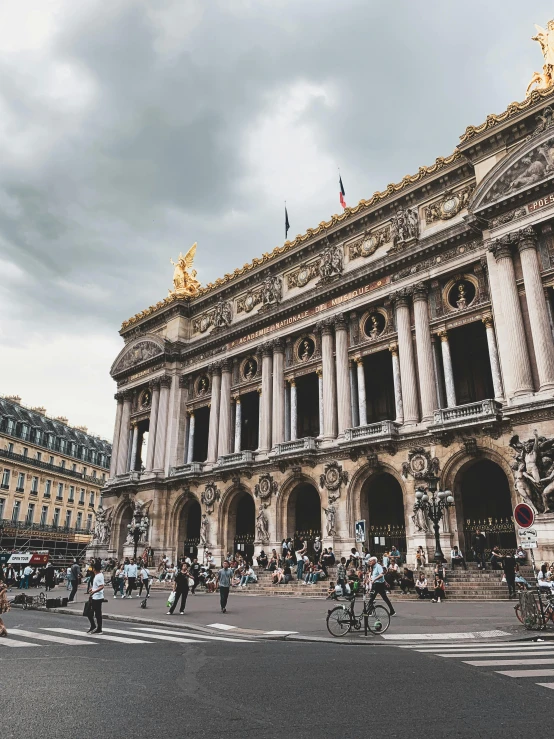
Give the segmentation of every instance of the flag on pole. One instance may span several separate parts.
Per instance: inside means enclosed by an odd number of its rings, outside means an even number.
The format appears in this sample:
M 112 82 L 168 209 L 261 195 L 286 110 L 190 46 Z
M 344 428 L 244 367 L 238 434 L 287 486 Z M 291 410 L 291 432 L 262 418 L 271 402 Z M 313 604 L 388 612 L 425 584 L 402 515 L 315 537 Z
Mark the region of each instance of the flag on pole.
M 339 184 L 340 190 L 339 197 L 340 203 L 344 210 L 347 207 L 345 199 L 345 190 L 342 181 L 342 179 L 339 172 Z
M 285 237 L 287 240 L 288 234 L 288 230 L 290 229 L 290 225 L 288 217 L 288 214 L 286 204 L 285 205 Z

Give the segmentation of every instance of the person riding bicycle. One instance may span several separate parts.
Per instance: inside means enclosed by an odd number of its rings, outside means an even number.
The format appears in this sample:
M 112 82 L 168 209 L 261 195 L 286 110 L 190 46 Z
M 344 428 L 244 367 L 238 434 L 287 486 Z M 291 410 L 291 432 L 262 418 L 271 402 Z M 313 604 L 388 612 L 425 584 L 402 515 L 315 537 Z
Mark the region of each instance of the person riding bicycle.
M 369 605 L 372 605 L 378 593 L 387 605 L 391 617 L 397 614 L 388 597 L 386 590 L 387 590 L 384 575 L 384 569 L 378 562 L 377 558 L 374 556 L 369 559 L 369 586 L 370 594 Z

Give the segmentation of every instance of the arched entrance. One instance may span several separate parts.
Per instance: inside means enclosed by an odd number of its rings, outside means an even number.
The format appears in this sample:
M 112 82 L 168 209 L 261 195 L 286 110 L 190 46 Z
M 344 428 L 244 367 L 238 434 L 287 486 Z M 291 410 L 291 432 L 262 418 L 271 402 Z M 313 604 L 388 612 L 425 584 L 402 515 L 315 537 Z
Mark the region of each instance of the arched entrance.
M 493 546 L 499 546 L 501 551 L 514 550 L 517 544 L 512 514 L 512 500 L 509 482 L 503 469 L 496 463 L 487 458 L 469 463 L 458 471 L 454 487 L 458 511 L 458 529 L 463 531 L 463 539 L 460 543 L 467 559 L 472 561 L 473 557 L 471 546 L 473 536 L 478 527 L 485 534 L 487 541 L 487 556 Z
M 201 507 L 198 501 L 194 498 L 188 498 L 184 504 L 179 517 L 178 537 L 177 554 L 179 559 L 182 556 L 189 557 L 192 559 L 198 555 L 198 547 L 200 540 Z
M 119 529 L 118 556 L 122 556 L 123 552 L 123 548 L 128 535 L 128 526 L 130 525 L 133 515 L 133 508 L 130 503 L 123 511 L 121 515 Z
M 244 490 L 239 490 L 235 495 L 229 507 L 228 530 L 228 550 L 233 555 L 239 552 L 250 562 L 252 562 L 254 551 L 255 527 L 255 505 L 252 496 Z
M 294 549 L 298 549 L 303 541 L 308 541 L 308 556 L 313 555 L 313 543 L 316 536 L 321 537 L 321 500 L 318 492 L 312 484 L 304 482 L 296 486 L 290 494 L 287 505 L 287 520 L 291 530 L 287 532 L 287 537 L 294 537 Z
M 363 484 L 361 492 L 361 518 L 366 520 L 367 546 L 370 552 L 377 555 L 390 550 L 394 545 L 401 553 L 405 562 L 407 549 L 405 523 L 403 493 L 401 485 L 395 477 L 389 473 L 384 472 L 377 475 L 373 475 Z

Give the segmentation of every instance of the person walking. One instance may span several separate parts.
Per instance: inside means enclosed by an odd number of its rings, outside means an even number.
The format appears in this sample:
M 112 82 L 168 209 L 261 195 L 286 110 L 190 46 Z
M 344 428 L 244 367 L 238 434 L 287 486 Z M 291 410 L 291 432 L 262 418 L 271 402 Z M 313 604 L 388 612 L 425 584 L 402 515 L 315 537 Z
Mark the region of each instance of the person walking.
M 137 566 L 134 559 L 131 559 L 130 563 L 127 565 L 125 567 L 127 578 L 127 586 L 126 595 L 122 597 L 133 598 L 132 593 L 136 586 L 136 582 L 138 570 Z
M 19 585 L 19 589 L 29 589 L 29 581 L 33 571 L 29 565 L 26 565 L 23 571 L 23 575 L 20 580 Z
M 226 613 L 226 608 L 231 584 L 232 572 L 229 566 L 229 560 L 224 560 L 222 569 L 219 570 L 218 574 L 218 578 L 220 597 L 220 604 L 222 613 Z
M 192 577 L 194 581 L 194 585 L 192 586 L 191 591 L 192 595 L 196 595 L 195 591 L 198 586 L 200 578 L 201 567 L 199 563 L 197 558 L 195 557 L 191 566 L 190 570 Z
M 73 602 L 75 598 L 77 591 L 79 582 L 80 572 L 80 568 L 78 564 L 76 559 L 74 559 L 69 576 L 69 581 L 71 584 L 71 592 L 69 598 L 69 602 Z
M 150 594 L 150 574 L 148 569 L 144 564 L 140 570 L 139 598 L 142 594 L 143 586 L 146 591 L 146 597 L 148 598 Z
M 51 562 L 49 562 L 45 570 L 44 577 L 45 588 L 46 592 L 50 591 L 54 588 L 55 584 L 55 570 Z
M 476 560 L 478 564 L 478 569 L 486 570 L 485 556 L 486 536 L 477 528 L 472 544 Z
M 88 616 L 90 624 L 90 629 L 86 632 L 89 634 L 102 634 L 102 606 L 104 598 L 104 576 L 101 571 L 101 565 L 100 561 L 96 561 L 92 567 L 94 575 L 89 593 L 91 608 Z
M 397 614 L 388 597 L 386 590 L 386 586 L 383 567 L 378 562 L 377 557 L 374 556 L 370 558 L 369 562 L 371 570 L 370 581 L 371 590 L 370 595 L 369 604 L 372 605 L 377 595 L 379 594 L 387 606 L 391 617 Z
M 180 571 L 176 574 L 173 585 L 173 590 L 175 594 L 175 597 L 169 611 L 168 610 L 167 615 L 173 615 L 176 607 L 180 599 L 181 599 L 180 615 L 184 615 L 187 597 L 188 597 L 189 587 L 189 577 L 188 566 L 184 563 L 183 563 Z
M 503 569 L 509 593 L 509 598 L 515 597 L 516 593 L 515 580 L 516 576 L 517 562 L 512 554 L 508 554 L 503 557 Z

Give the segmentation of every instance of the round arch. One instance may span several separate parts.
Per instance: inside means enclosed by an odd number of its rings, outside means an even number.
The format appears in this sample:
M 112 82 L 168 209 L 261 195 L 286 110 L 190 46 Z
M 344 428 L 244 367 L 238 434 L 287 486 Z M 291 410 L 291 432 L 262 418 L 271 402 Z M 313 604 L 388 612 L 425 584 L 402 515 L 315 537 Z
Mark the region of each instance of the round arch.
M 318 529 L 321 530 L 321 512 L 322 504 L 321 493 L 315 480 L 308 475 L 302 474 L 300 475 L 294 475 L 286 479 L 281 486 L 276 501 L 277 523 L 276 530 L 276 539 L 280 541 L 285 538 L 293 537 L 296 529 L 296 505 L 298 501 L 299 492 L 303 489 L 305 490 L 312 489 L 316 495 L 307 493 L 311 499 L 310 509 L 313 511 L 316 501 L 315 495 L 318 499 L 319 517 L 319 524 Z
M 251 562 L 253 558 L 256 520 L 256 508 L 252 492 L 243 484 L 233 486 L 224 492 L 219 511 L 218 527 L 220 533 L 219 542 L 225 555 L 229 553 L 234 555 L 238 550 Z
M 128 526 L 131 522 L 133 515 L 133 502 L 129 500 L 121 503 L 116 513 L 116 517 L 117 525 L 114 538 L 113 540 L 116 545 L 117 557 L 121 557 L 123 553 L 123 549 L 128 533 Z
M 175 550 L 177 558 L 183 554 L 183 548 L 185 540 L 200 537 L 200 521 L 201 513 L 200 502 L 197 496 L 189 490 L 184 490 L 175 501 L 171 509 L 169 516 L 169 528 L 168 541 Z M 195 521 L 198 517 L 197 532 L 188 536 L 187 532 L 189 519 L 191 524 L 191 532 Z M 196 553 L 187 551 L 186 554 L 195 556 Z M 189 514 L 193 511 L 192 518 Z
M 406 510 L 407 493 L 404 479 L 400 475 L 397 469 L 386 463 L 380 463 L 378 469 L 374 465 L 366 464 L 359 468 L 353 475 L 347 493 L 347 513 L 349 524 L 349 535 L 354 537 L 355 521 L 363 518 L 362 511 L 362 493 L 370 481 L 375 479 L 384 474 L 388 475 L 395 480 L 401 490 L 404 512 L 404 524 L 406 524 L 407 517 Z

